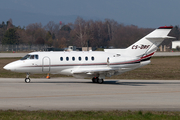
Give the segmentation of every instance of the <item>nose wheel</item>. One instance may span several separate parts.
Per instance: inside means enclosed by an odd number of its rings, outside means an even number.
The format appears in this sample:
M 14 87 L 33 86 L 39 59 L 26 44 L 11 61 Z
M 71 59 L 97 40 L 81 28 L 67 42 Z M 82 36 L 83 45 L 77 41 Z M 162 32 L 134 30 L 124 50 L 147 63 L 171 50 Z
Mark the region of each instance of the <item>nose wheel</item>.
M 25 80 L 26 83 L 30 83 L 31 81 L 29 77 L 29 73 L 27 73 Z
M 30 83 L 31 79 L 30 81 L 30 78 L 25 78 L 25 82 L 28 83 Z

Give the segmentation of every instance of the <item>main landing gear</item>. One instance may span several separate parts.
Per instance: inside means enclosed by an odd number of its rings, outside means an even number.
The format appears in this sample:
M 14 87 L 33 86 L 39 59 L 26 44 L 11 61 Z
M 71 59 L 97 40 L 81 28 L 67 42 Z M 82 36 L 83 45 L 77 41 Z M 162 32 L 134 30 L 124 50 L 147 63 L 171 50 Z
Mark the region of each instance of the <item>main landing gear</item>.
M 98 77 L 93 77 L 92 80 L 93 83 L 97 83 L 101 84 L 105 81 L 103 79 L 99 79 Z
M 29 77 L 29 73 L 27 73 L 25 80 L 26 83 L 30 83 L 31 81 Z

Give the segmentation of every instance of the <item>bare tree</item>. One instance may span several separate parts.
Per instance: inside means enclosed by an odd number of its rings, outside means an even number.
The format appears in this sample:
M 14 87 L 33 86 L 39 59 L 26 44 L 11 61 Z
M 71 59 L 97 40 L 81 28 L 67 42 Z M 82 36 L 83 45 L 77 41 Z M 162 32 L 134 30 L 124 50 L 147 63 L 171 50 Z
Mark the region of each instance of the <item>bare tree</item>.
M 78 17 L 75 22 L 74 27 L 75 33 L 76 31 L 76 36 L 80 42 L 80 46 L 82 47 L 85 46 L 86 42 L 86 38 L 85 40 L 87 26 L 86 25 L 85 20 L 81 19 L 83 18 Z
M 51 31 L 49 32 L 54 33 L 55 25 L 56 24 L 52 21 L 49 21 L 45 27 L 44 27 L 46 31 Z
M 33 23 L 35 24 L 31 24 L 26 27 L 26 33 L 29 37 L 30 39 L 31 37 L 31 40 L 29 44 L 34 44 L 38 38 L 40 38 L 45 39 L 46 33 L 45 29 L 43 27 L 42 29 L 42 24 L 40 23 Z

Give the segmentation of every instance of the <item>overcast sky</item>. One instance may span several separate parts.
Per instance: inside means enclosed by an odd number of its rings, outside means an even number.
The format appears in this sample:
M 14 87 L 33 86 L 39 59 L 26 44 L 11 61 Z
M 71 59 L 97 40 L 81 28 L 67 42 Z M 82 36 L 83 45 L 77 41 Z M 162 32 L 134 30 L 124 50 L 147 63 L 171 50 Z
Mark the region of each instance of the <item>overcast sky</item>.
M 73 15 L 78 16 L 83 16 L 88 18 L 105 20 L 104 19 L 106 18 L 111 19 L 113 19 L 119 23 L 130 24 L 136 25 L 140 27 L 145 27 L 156 28 L 160 26 L 169 25 L 179 25 L 180 23 L 180 0 L 1 0 L 0 8 L 1 12 L 0 11 L 1 15 L 3 9 L 3 15 L 4 16 L 0 15 L 0 22 L 9 20 L 6 18 L 12 18 L 14 23 L 19 24 L 24 19 L 20 19 L 22 16 L 22 14 L 18 14 L 20 15 L 19 20 L 16 18 L 13 19 L 12 15 L 8 13 L 6 15 L 6 10 L 13 10 L 19 12 L 26 12 L 36 14 L 42 14 L 56 16 L 64 15 L 67 16 Z M 37 22 L 43 22 L 43 19 L 41 19 Z M 31 22 L 31 20 L 28 21 Z

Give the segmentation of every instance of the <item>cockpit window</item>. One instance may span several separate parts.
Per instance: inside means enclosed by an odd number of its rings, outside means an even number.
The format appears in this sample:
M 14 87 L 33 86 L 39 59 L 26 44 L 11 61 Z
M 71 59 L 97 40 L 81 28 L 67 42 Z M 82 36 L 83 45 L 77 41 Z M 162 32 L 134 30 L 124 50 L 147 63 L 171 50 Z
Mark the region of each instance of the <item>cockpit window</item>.
M 35 59 L 38 59 L 39 58 L 38 55 L 35 55 Z
M 40 57 L 37 55 L 28 55 L 30 54 L 27 55 L 20 60 L 34 59 L 38 59 Z
M 34 55 L 32 55 L 31 54 L 30 59 L 34 59 Z
M 30 56 L 31 55 L 26 55 L 26 56 L 21 59 L 21 60 L 25 60 L 29 58 Z

